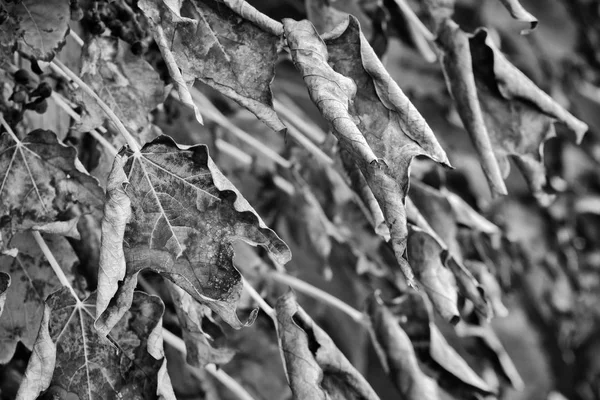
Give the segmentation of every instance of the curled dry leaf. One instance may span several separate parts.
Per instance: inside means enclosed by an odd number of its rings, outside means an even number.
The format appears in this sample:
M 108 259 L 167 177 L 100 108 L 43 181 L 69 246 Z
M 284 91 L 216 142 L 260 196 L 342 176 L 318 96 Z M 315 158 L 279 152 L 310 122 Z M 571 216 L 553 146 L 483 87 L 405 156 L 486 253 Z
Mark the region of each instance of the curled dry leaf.
M 514 19 L 521 21 L 526 22 L 530 24 L 530 28 L 522 30 L 520 34 L 526 34 L 530 33 L 534 29 L 535 29 L 539 21 L 531 14 L 521 5 L 519 0 L 500 0 L 501 2 L 509 12 Z
M 275 113 L 270 85 L 274 77 L 279 37 L 252 22 L 243 18 L 220 1 L 213 0 L 203 1 L 194 1 L 186 0 L 179 2 L 156 0 L 141 0 L 139 6 L 149 19 L 162 28 L 167 43 L 177 65 L 184 73 L 197 79 L 236 101 L 253 113 L 275 131 L 282 131 L 285 127 Z M 249 11 L 249 7 L 245 2 L 235 1 L 227 1 L 237 10 Z M 199 42 L 198 37 L 204 38 Z
M 15 45 L 26 57 L 49 62 L 64 45 L 66 37 L 69 31 L 68 23 L 70 19 L 70 0 L 47 0 L 43 1 L 33 0 L 23 0 L 18 2 L 6 2 L 2 5 L 8 13 L 8 23 L 4 21 L 3 28 L 0 32 L 2 46 L 14 50 Z
M 12 238 L 10 246 L 18 249 L 18 254 L 14 257 L 6 255 L 0 255 L 0 275 L 10 275 L 12 284 L 0 297 L 5 296 L 5 313 L 0 315 L 0 364 L 8 363 L 12 358 L 19 341 L 27 348 L 31 350 L 38 333 L 44 309 L 44 302 L 49 295 L 62 287 L 60 282 L 30 233 L 19 233 Z M 71 269 L 79 262 L 76 255 L 66 239 L 59 236 L 46 236 L 46 242 L 61 266 L 66 269 L 65 274 L 72 283 L 75 279 L 71 273 Z
M 443 258 L 443 248 L 437 240 L 426 232 L 416 227 L 409 225 L 407 256 L 418 280 L 431 300 L 435 308 L 445 320 L 455 324 L 460 320 L 460 316 L 457 305 L 458 297 L 455 278 L 451 271 L 445 266 Z
M 85 211 L 102 205 L 103 192 L 96 179 L 76 169 L 76 149 L 61 144 L 53 132 L 45 130 L 34 130 L 22 140 L 10 133 L 4 132 L 0 138 L 0 216 L 9 219 L 11 231 L 34 228 L 44 231 L 43 225 L 54 223 L 63 215 L 67 214 L 73 206 L 78 205 Z
M 129 308 L 139 272 L 143 269 L 150 268 L 169 279 L 189 293 L 194 299 L 207 305 L 233 327 L 242 327 L 235 311 L 242 287 L 241 276 L 234 266 L 232 242 L 239 239 L 251 244 L 264 246 L 278 263 L 285 264 L 291 257 L 288 247 L 273 231 L 267 228 L 251 206 L 217 168 L 209 156 L 207 147 L 203 145 L 189 147 L 179 146 L 168 136 L 161 136 L 143 147 L 140 153 L 134 153 L 126 147 L 122 150 L 109 178 L 117 190 L 109 190 L 107 203 L 115 206 L 106 208 L 102 227 L 111 233 L 102 237 L 101 258 L 98 288 L 98 318 L 95 326 L 105 335 Z M 113 223 L 120 228 L 113 231 Z M 131 217 L 126 217 L 131 207 Z
M 341 144 L 361 170 L 381 207 L 390 231 L 392 244 L 397 258 L 407 279 L 412 283 L 413 274 L 403 257 L 406 246 L 407 233 L 404 200 L 408 186 L 408 169 L 413 156 L 426 155 L 438 162 L 448 165 L 447 158 L 426 122 L 386 71 L 362 33 L 356 18 L 349 16 L 348 23 L 340 25 L 323 40 L 309 21 L 284 20 L 284 30 L 294 63 L 303 76 L 311 98 L 330 125 Z
M 368 399 L 375 400 L 380 399 L 363 376 L 357 371 L 325 332 L 313 322 L 303 309 L 298 306 L 293 292 L 288 292 L 278 300 L 276 306 L 278 330 L 281 346 L 285 361 L 288 378 L 294 399 Z
M 114 327 L 108 337 L 100 336 L 94 328 L 95 306 L 96 301 L 94 293 L 82 303 L 73 297 L 67 287 L 49 296 L 46 302 L 41 327 L 20 388 L 16 398 L 20 400 L 36 399 L 42 392 L 52 398 L 73 398 L 85 399 L 108 398 L 175 399 L 166 367 L 162 344 L 162 317 L 164 306 L 160 298 L 140 292 L 135 292 L 132 307 Z
M 164 86 L 159 75 L 149 63 L 142 58 L 133 54 L 126 43 L 116 38 L 108 37 L 95 37 L 85 43 L 82 52 L 82 58 L 81 77 L 115 113 L 130 131 L 138 135 L 149 125 L 149 114 L 158 104 L 162 103 L 164 95 Z M 101 126 L 106 118 L 106 114 L 98 107 L 96 102 L 82 90 L 77 93 L 78 103 L 85 108 L 81 121 L 76 124 L 76 128 L 84 132 Z
M 180 325 L 187 352 L 187 363 L 193 366 L 199 367 L 203 367 L 209 364 L 223 364 L 229 362 L 233 357 L 235 353 L 232 349 L 222 347 L 218 347 L 213 343 L 225 335 L 210 317 L 210 309 L 206 306 L 196 301 L 187 292 L 173 284 L 169 284 L 169 291 L 173 300 Z M 204 326 L 210 326 L 215 328 L 208 334 L 205 330 Z
M 491 307 L 495 316 L 500 317 L 504 317 L 508 315 L 509 311 L 503 303 L 502 300 L 502 290 L 495 276 L 491 272 L 486 264 L 475 260 L 465 260 L 464 263 L 465 267 L 472 273 L 480 284 Z
M 487 130 L 502 175 L 506 178 L 510 169 L 508 156 L 512 157 L 526 179 L 531 189 L 541 203 L 547 203 L 551 199 L 543 191 L 546 181 L 545 170 L 542 157 L 544 142 L 555 135 L 554 126 L 555 121 L 561 122 L 575 133 L 579 142 L 588 126 L 572 115 L 539 88 L 527 77 L 506 59 L 491 41 L 485 29 L 479 29 L 472 35 L 468 35 L 449 21 L 439 42 L 444 49 L 445 55 L 450 60 L 454 59 L 455 64 L 444 63 L 447 76 L 455 82 L 450 87 L 456 101 L 460 103 L 459 110 L 467 128 L 476 141 L 485 142 L 485 131 Z M 490 179 L 494 186 L 500 188 L 491 170 L 492 159 L 487 147 L 476 143 L 480 156 L 484 160 Z M 464 66 L 464 70 L 468 71 L 470 62 L 473 76 L 456 69 L 458 65 Z M 482 129 L 477 102 L 480 107 L 486 129 Z M 477 88 L 476 99 L 472 87 L 473 79 Z M 456 79 L 465 79 L 464 83 L 458 83 Z M 468 52 L 465 47 L 468 39 Z
M 383 305 L 381 300 L 375 295 L 368 299 L 367 312 L 371 320 L 370 332 L 379 357 L 386 371 L 390 376 L 396 386 L 407 400 L 435 400 L 440 399 L 436 382 L 423 373 L 419 365 L 412 343 L 406 332 L 402 329 L 389 309 Z

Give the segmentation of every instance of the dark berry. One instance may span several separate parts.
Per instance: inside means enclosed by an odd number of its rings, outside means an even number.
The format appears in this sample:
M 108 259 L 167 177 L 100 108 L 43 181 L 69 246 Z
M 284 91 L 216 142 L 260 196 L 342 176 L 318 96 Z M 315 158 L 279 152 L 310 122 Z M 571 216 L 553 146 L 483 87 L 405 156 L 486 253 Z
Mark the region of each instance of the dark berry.
M 90 33 L 92 33 L 94 35 L 99 35 L 103 34 L 106 28 L 105 24 L 101 21 L 98 22 L 93 24 L 92 24 L 90 28 Z
M 73 6 L 70 11 L 71 13 L 70 18 L 71 20 L 76 22 L 81 20 L 83 18 L 84 14 L 83 10 L 77 5 L 74 9 Z
M 28 71 L 27 71 L 23 69 L 20 69 L 15 72 L 14 77 L 14 78 L 16 82 L 21 84 L 26 85 L 30 82 L 31 77 Z
M 12 94 L 9 99 L 10 100 L 16 103 L 22 103 L 26 101 L 27 99 L 27 92 L 25 89 L 21 89 L 12 93 Z
M 39 84 L 35 90 L 31 93 L 31 97 L 36 97 L 47 98 L 51 96 L 52 92 L 52 88 L 49 83 L 44 81 Z
M 144 52 L 144 48 L 143 44 L 139 41 L 136 41 L 131 47 L 131 51 L 134 55 L 139 56 L 143 54 Z
M 31 63 L 31 69 L 35 74 L 39 75 L 43 74 L 43 72 L 40 67 L 36 60 L 32 60 Z
M 37 100 L 27 103 L 25 106 L 26 109 L 32 110 L 39 114 L 42 114 L 46 112 L 48 105 L 46 100 L 41 98 L 37 99 Z

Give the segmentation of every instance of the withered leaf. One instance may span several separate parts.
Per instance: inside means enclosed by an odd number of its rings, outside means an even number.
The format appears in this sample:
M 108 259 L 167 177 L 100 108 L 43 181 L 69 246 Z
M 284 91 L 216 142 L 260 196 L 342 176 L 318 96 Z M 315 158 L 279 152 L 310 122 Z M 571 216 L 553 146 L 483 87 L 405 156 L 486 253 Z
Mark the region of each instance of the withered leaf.
M 458 62 L 467 68 L 470 61 L 477 90 L 477 98 L 483 114 L 485 126 L 503 177 L 508 175 L 510 166 L 508 157 L 512 157 L 526 179 L 534 195 L 543 203 L 547 203 L 550 199 L 543 191 L 546 181 L 545 170 L 542 158 L 544 142 L 555 135 L 554 126 L 555 121 L 561 122 L 575 133 L 579 142 L 587 129 L 587 125 L 577 119 L 545 93 L 504 57 L 491 41 L 485 29 L 479 29 L 472 35 L 468 35 L 456 27 L 450 26 L 443 40 L 444 47 L 452 49 L 445 54 L 452 53 Z M 455 101 L 464 102 L 460 107 L 466 113 L 461 117 L 474 118 L 476 109 L 470 107 L 475 103 L 470 93 L 460 96 L 455 93 Z M 480 137 L 486 132 L 473 126 L 471 134 Z M 468 51 L 463 47 L 468 39 L 471 61 L 468 60 Z M 482 154 L 483 159 L 491 160 L 488 154 Z M 469 117 L 466 110 L 470 110 L 474 114 Z M 466 57 L 458 61 L 458 55 Z M 474 79 L 465 75 L 465 79 Z M 451 71 L 448 76 L 454 76 Z
M 47 296 L 61 288 L 61 284 L 30 233 L 19 233 L 12 238 L 10 246 L 19 250 L 15 258 L 7 255 L 0 255 L 0 274 L 9 274 L 11 278 L 11 287 L 2 295 L 6 298 L 4 314 L 0 314 L 0 365 L 8 362 L 12 357 L 19 341 L 28 349 L 32 349 L 39 329 Z M 75 280 L 70 270 L 78 261 L 76 255 L 66 239 L 62 237 L 49 235 L 45 237 L 47 244 L 59 263 L 65 270 L 65 274 L 71 281 Z
M 7 295 L 6 292 L 9 287 L 10 287 L 11 283 L 11 276 L 8 274 L 4 272 L 0 272 L 0 316 L 1 318 L 3 312 L 6 300 Z M 2 363 L 1 361 L 0 359 L 0 363 Z
M 382 302 L 378 295 L 369 297 L 367 304 L 367 312 L 372 322 L 370 330 L 378 355 L 386 371 L 390 376 L 396 386 L 407 400 L 435 400 L 440 399 L 436 382 L 429 377 L 421 370 L 411 341 L 407 334 L 400 326 L 392 313 Z
M 215 341 L 219 339 L 216 335 L 223 336 L 224 334 L 211 318 L 209 308 L 193 299 L 188 293 L 174 284 L 169 284 L 169 291 L 173 300 L 180 325 L 187 352 L 187 363 L 193 366 L 199 367 L 203 367 L 208 364 L 223 364 L 229 362 L 233 357 L 235 353 L 233 350 L 225 347 L 217 347 Z M 207 323 L 217 329 L 209 335 L 203 328 Z
M 8 13 L 11 24 L 3 24 L 3 28 L 0 32 L 3 45 L 9 47 L 8 43 L 18 46 L 19 51 L 29 58 L 46 61 L 50 61 L 60 49 L 64 46 L 66 37 L 69 31 L 70 9 L 69 0 L 49 0 L 45 1 L 31 0 L 24 0 L 17 2 L 7 2 L 3 5 Z
M 426 155 L 438 162 L 448 165 L 448 159 L 426 122 L 386 71 L 362 33 L 356 18 L 349 16 L 347 24 L 341 24 L 323 40 L 309 21 L 284 20 L 284 30 L 294 63 L 303 76 L 311 98 L 328 122 L 341 144 L 350 154 L 361 170 L 381 207 L 390 231 L 392 244 L 397 258 L 407 279 L 412 283 L 413 274 L 403 257 L 406 246 L 407 233 L 404 200 L 409 182 L 408 171 L 412 158 L 418 155 Z
M 329 336 L 319 327 L 312 320 L 304 310 L 298 306 L 293 292 L 289 292 L 278 299 L 276 306 L 278 330 L 283 353 L 285 360 L 287 373 L 294 399 L 380 399 L 366 380 L 352 365 L 336 346 Z
M 103 191 L 94 178 L 78 170 L 75 165 L 76 149 L 61 144 L 53 132 L 45 130 L 34 130 L 21 141 L 11 133 L 4 132 L 0 137 L 0 216 L 11 219 L 11 230 L 22 230 L 53 223 L 77 204 L 83 207 L 83 210 L 102 206 Z
M 391 305 L 390 309 L 398 320 L 401 327 L 409 337 L 415 349 L 416 354 L 423 363 L 428 366 L 439 385 L 450 393 L 454 394 L 458 398 L 471 398 L 473 394 L 487 395 L 492 393 L 491 388 L 479 377 L 459 354 L 448 343 L 434 322 L 433 311 L 429 302 L 422 294 L 412 291 L 405 294 Z
M 130 131 L 138 134 L 150 124 L 148 115 L 158 104 L 162 103 L 164 95 L 164 86 L 159 75 L 149 63 L 142 58 L 133 54 L 126 43 L 116 38 L 108 37 L 95 37 L 85 43 L 82 52 L 81 77 L 115 113 Z M 80 92 L 80 102 L 86 109 L 82 119 L 75 127 L 82 131 L 88 131 L 102 125 L 106 117 L 105 113 L 101 109 L 97 109 L 96 102 L 84 92 Z
M 526 34 L 535 29 L 539 21 L 531 14 L 521 5 L 519 0 L 500 0 L 503 5 L 504 5 L 511 15 L 511 16 L 517 20 L 529 23 L 531 28 L 525 29 L 520 34 Z
M 142 269 L 149 268 L 161 274 L 185 290 L 196 300 L 206 304 L 232 326 L 239 328 L 242 324 L 235 313 L 236 304 L 242 288 L 241 276 L 234 266 L 232 242 L 239 239 L 251 244 L 264 246 L 280 264 L 285 264 L 291 257 L 288 247 L 273 231 L 267 228 L 251 206 L 217 168 L 209 156 L 207 147 L 203 145 L 188 147 L 177 145 L 169 136 L 161 136 L 143 147 L 139 154 L 124 148 L 116 159 L 109 180 L 108 200 L 102 225 L 103 233 L 98 289 L 98 320 L 95 326 L 105 335 L 128 309 L 137 280 L 137 275 Z
M 415 273 L 417 279 L 422 285 L 429 298 L 430 298 L 435 308 L 445 320 L 455 324 L 460 320 L 460 316 L 457 305 L 458 298 L 458 294 L 456 286 L 456 280 L 450 269 L 445 266 L 443 255 L 443 247 L 436 239 L 422 229 L 409 225 L 407 253 L 408 259 Z
M 107 337 L 100 336 L 94 328 L 95 308 L 95 293 L 81 303 L 73 297 L 67 287 L 50 296 L 46 302 L 41 327 L 20 388 L 17 396 L 18 400 L 35 399 L 43 392 L 62 398 L 96 399 L 113 398 L 162 399 L 175 399 L 166 367 L 162 344 L 162 317 L 164 306 L 160 298 L 140 292 L 135 292 L 131 308 L 115 326 Z
M 279 37 L 237 14 L 221 1 L 214 0 L 198 1 L 186 0 L 178 2 L 169 2 L 161 0 L 141 0 L 139 6 L 149 19 L 161 27 L 177 64 L 184 74 L 196 78 L 244 106 L 275 131 L 279 131 L 285 128 L 273 109 L 273 102 L 270 84 L 274 77 Z M 228 3 L 243 3 L 239 7 L 248 5 L 240 1 Z

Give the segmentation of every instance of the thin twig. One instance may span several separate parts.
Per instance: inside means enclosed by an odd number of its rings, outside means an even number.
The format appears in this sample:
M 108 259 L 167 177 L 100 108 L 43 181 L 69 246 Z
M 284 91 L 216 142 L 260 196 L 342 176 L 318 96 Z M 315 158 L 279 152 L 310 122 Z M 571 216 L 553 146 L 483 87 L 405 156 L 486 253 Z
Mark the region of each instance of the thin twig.
M 309 296 L 322 301 L 343 312 L 359 324 L 368 324 L 365 314 L 347 304 L 338 298 L 304 281 L 285 273 L 273 270 L 268 272 L 267 276 L 276 281 L 289 286 Z
M 237 160 L 241 163 L 247 165 L 251 165 L 253 161 L 252 156 L 230 143 L 222 139 L 218 138 L 215 141 L 215 145 L 217 149 L 224 153 Z
M 297 127 L 301 132 L 314 142 L 321 144 L 325 141 L 327 134 L 307 116 L 305 112 L 299 107 L 295 103 L 290 97 L 284 94 L 279 94 L 277 99 L 273 101 L 275 111 L 279 114 L 286 120 Z
M 403 13 L 407 18 L 419 31 L 426 40 L 432 44 L 435 40 L 435 35 L 430 31 L 417 16 L 411 8 L 406 2 L 406 0 L 394 0 Z
M 241 400 L 255 400 L 253 396 L 248 393 L 240 384 L 223 370 L 219 369 L 213 364 L 209 364 L 204 369 L 225 386 Z M 168 330 L 163 327 L 163 336 L 164 342 L 179 351 L 185 357 L 187 353 L 184 341 L 180 338 Z M 203 377 L 198 368 L 188 365 L 188 367 L 196 378 L 202 381 Z
M 50 67 L 56 72 L 61 71 L 71 80 L 77 84 L 85 92 L 93 98 L 115 125 L 120 134 L 122 134 L 130 148 L 135 154 L 139 154 L 140 150 L 140 147 L 137 141 L 126 128 L 119 118 L 107 104 L 96 94 L 94 90 L 90 87 L 58 59 L 54 59 L 50 64 Z
M 243 285 L 244 283 L 244 288 L 253 299 L 257 302 L 259 306 L 275 323 L 277 326 L 276 314 L 274 309 L 268 304 L 266 302 L 262 297 L 251 285 L 246 279 L 242 277 Z
M 74 289 L 64 273 L 64 272 L 58 263 L 52 252 L 49 248 L 39 231 L 31 231 L 32 234 L 36 242 L 42 251 L 60 282 L 62 286 L 67 287 L 70 291 L 72 295 L 76 300 L 79 305 L 81 302 Z

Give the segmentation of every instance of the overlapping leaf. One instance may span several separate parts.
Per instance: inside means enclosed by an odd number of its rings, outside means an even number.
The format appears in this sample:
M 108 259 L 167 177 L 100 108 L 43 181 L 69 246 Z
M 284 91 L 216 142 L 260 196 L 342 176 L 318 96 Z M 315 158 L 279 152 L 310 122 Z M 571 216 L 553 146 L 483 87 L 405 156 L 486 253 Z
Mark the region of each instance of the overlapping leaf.
M 381 300 L 376 296 L 371 296 L 367 304 L 367 311 L 372 323 L 370 330 L 378 355 L 386 371 L 406 400 L 435 400 L 440 398 L 437 384 L 421 370 L 410 338 L 397 322 L 390 310 L 382 304 Z
M 292 292 L 288 292 L 278 300 L 276 307 L 279 336 L 285 361 L 288 378 L 294 399 L 370 399 L 375 400 L 379 398 L 364 378 L 352 365 L 335 345 L 329 336 L 320 328 L 311 319 L 298 305 Z
M 362 34 L 357 20 L 350 16 L 347 24 L 340 25 L 323 41 L 309 21 L 298 22 L 288 19 L 284 20 L 285 35 L 296 67 L 302 73 L 312 99 L 331 126 L 340 143 L 350 154 L 363 173 L 382 209 L 390 231 L 392 244 L 398 260 L 408 280 L 412 283 L 412 272 L 403 257 L 406 246 L 407 233 L 404 200 L 408 186 L 408 169 L 413 156 L 426 155 L 443 164 L 448 164 L 447 158 L 426 122 L 391 78 Z
M 44 1 L 32 0 L 21 0 L 23 1 L 7 2 L 3 5 L 8 13 L 8 23 L 3 23 L 0 29 L 0 40 L 4 49 L 17 48 L 28 57 L 45 61 L 51 60 L 60 49 L 64 46 L 66 37 L 69 31 L 68 23 L 71 15 L 69 0 L 48 0 Z
M 492 393 L 490 388 L 471 368 L 466 362 L 448 343 L 434 323 L 434 316 L 430 304 L 422 294 L 415 292 L 409 292 L 399 299 L 391 309 L 398 322 L 410 339 L 420 360 L 429 366 L 439 385 L 450 393 L 454 394 L 458 398 L 471 398 L 473 394 L 488 395 Z
M 187 355 L 187 363 L 193 366 L 199 367 L 203 367 L 208 364 L 223 364 L 229 362 L 233 357 L 235 353 L 232 349 L 225 347 L 218 347 L 217 341 L 223 338 L 224 334 L 210 317 L 210 309 L 206 306 L 193 299 L 189 294 L 173 284 L 169 285 L 169 291 L 173 300 L 180 325 L 184 342 L 185 342 Z M 206 326 L 214 327 L 210 333 L 204 331 Z
M 206 304 L 234 327 L 243 326 L 234 312 L 242 289 L 241 276 L 232 263 L 233 253 L 232 242 L 241 239 L 251 244 L 264 246 L 278 262 L 285 264 L 291 257 L 289 250 L 283 241 L 266 226 L 248 203 L 228 180 L 224 177 L 211 160 L 206 146 L 180 147 L 168 136 L 161 136 L 143 147 L 141 153 L 134 154 L 126 147 L 116 159 L 109 180 L 108 199 L 102 226 L 103 232 L 98 290 L 98 320 L 96 325 L 105 335 L 128 309 L 137 280 L 137 275 L 142 269 L 149 268 L 163 275 L 185 290 L 196 300 Z
M 44 309 L 44 302 L 48 295 L 61 288 L 61 284 L 39 248 L 30 233 L 21 233 L 14 236 L 10 243 L 11 247 L 18 249 L 18 254 L 14 258 L 7 255 L 0 255 L 0 272 L 9 274 L 12 282 L 10 287 L 4 294 L 6 298 L 6 310 L 0 317 L 0 365 L 11 360 L 19 341 L 28 349 L 32 349 L 38 332 Z M 58 236 L 47 236 L 47 242 L 50 249 L 56 256 L 58 262 L 65 270 L 65 274 L 71 281 L 75 281 L 70 269 L 78 262 L 76 255 L 66 239 Z
M 525 177 L 531 189 L 538 199 L 544 203 L 549 200 L 543 189 L 546 183 L 545 170 L 542 158 L 544 142 L 555 135 L 553 122 L 559 121 L 573 131 L 580 141 L 588 126 L 577 119 L 540 89 L 528 78 L 507 60 L 491 41 L 485 29 L 479 29 L 473 36 L 468 36 L 449 20 L 440 41 L 448 61 L 443 63 L 453 93 L 455 100 L 460 103 L 459 111 L 464 122 L 472 137 L 476 137 L 476 146 L 484 163 L 484 168 L 495 191 L 501 193 L 502 188 L 491 165 L 493 161 L 489 146 L 485 145 L 487 132 L 501 173 L 506 178 L 510 168 L 508 156 L 511 156 Z M 474 84 L 477 89 L 476 93 L 473 89 Z
M 135 292 L 131 308 L 115 326 L 107 337 L 100 336 L 94 328 L 95 308 L 95 293 L 81 303 L 72 296 L 67 287 L 50 296 L 46 302 L 41 327 L 22 383 L 17 396 L 18 400 L 36 399 L 41 393 L 59 398 L 99 399 L 110 398 L 175 399 L 166 368 L 162 344 L 162 317 L 164 306 L 160 298 L 140 292 Z
M 230 4 L 240 12 L 251 7 L 244 2 L 223 2 L 215 0 L 201 1 L 184 0 L 180 2 L 157 0 L 142 0 L 139 5 L 148 18 L 161 27 L 179 68 L 187 75 L 196 78 L 243 105 L 274 130 L 279 131 L 285 128 L 274 111 L 270 84 L 274 77 L 279 37 L 228 8 Z
M 102 206 L 103 191 L 94 178 L 78 170 L 75 165 L 76 149 L 60 144 L 53 132 L 44 130 L 34 130 L 22 140 L 8 133 L 0 135 L 0 215 L 13 231 L 32 228 L 41 229 L 46 225 L 52 223 L 70 211 L 73 206 L 77 204 L 83 207 L 83 210 Z M 72 230 L 69 224 L 63 226 L 66 234 Z
M 86 43 L 82 51 L 82 58 L 81 77 L 115 113 L 130 131 L 138 135 L 151 124 L 147 115 L 163 101 L 164 93 L 164 86 L 159 75 L 149 63 L 142 58 L 133 54 L 126 43 L 115 38 L 105 37 L 94 37 Z M 82 119 L 75 127 L 82 131 L 88 131 L 102 125 L 106 117 L 105 113 L 99 108 L 91 97 L 83 92 L 77 92 L 78 102 L 86 108 Z

